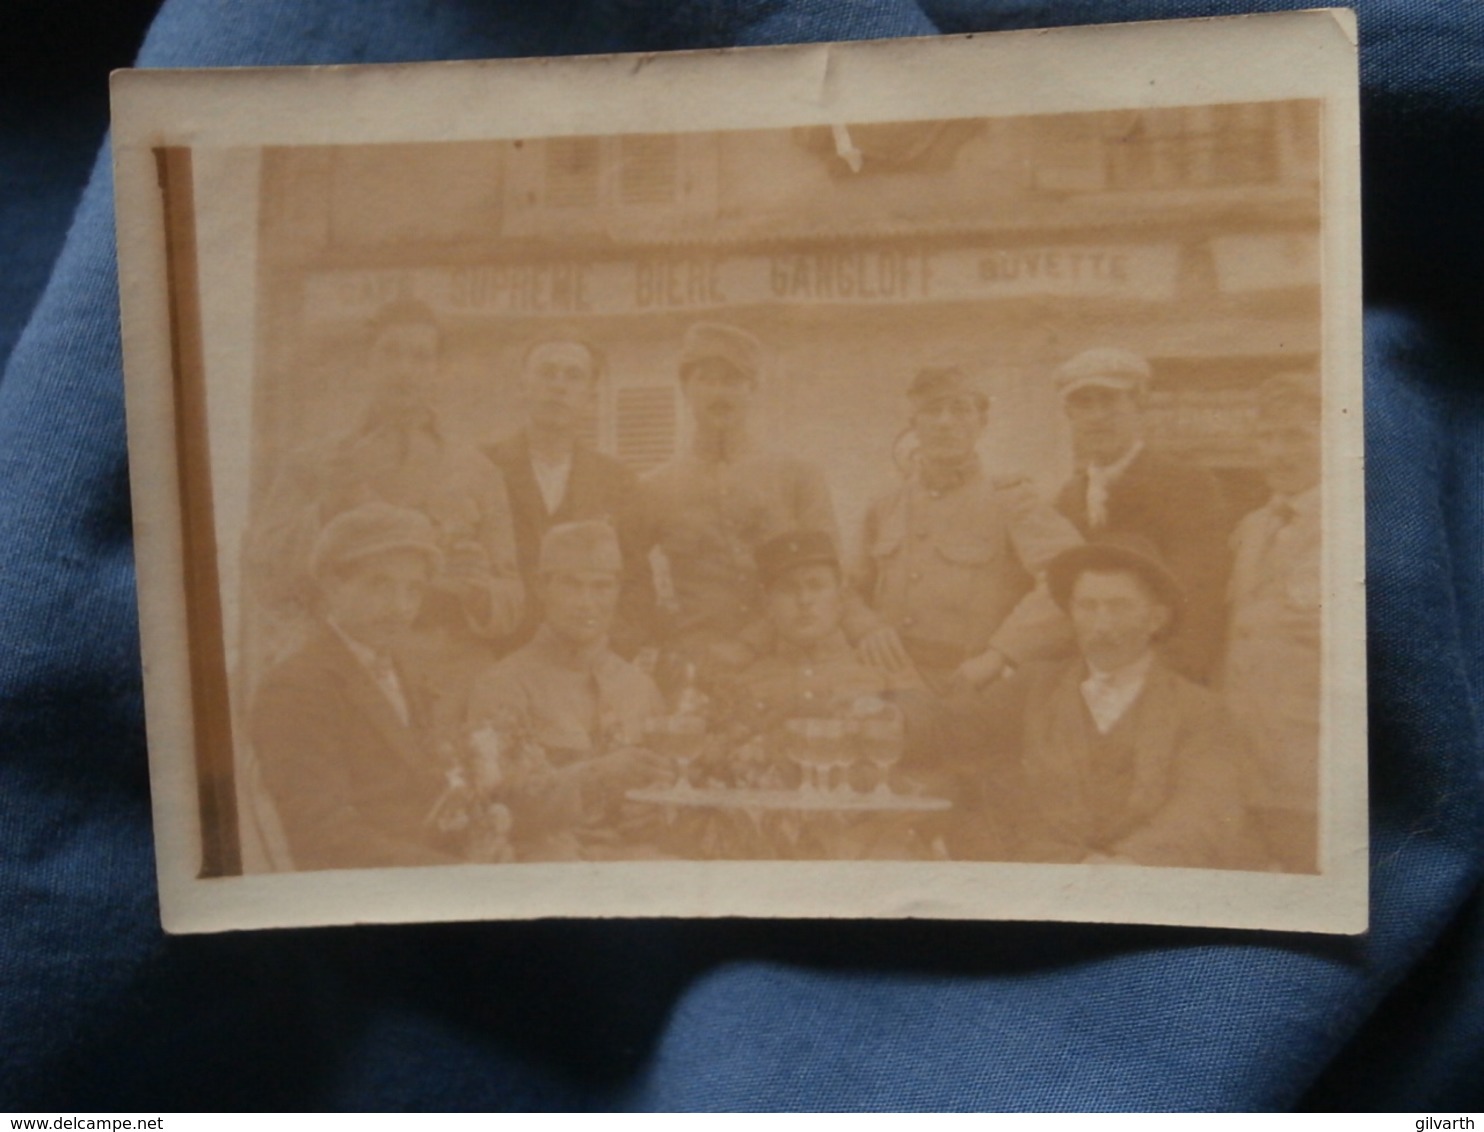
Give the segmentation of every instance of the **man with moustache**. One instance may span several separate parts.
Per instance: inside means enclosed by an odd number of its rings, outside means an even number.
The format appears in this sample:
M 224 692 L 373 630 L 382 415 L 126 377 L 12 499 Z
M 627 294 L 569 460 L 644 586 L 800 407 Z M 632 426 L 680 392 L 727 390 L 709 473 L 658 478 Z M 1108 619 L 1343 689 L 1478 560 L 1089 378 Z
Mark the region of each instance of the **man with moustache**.
M 303 644 L 267 672 L 252 702 L 248 727 L 261 775 L 275 804 L 294 869 L 305 870 L 447 864 L 461 860 L 460 845 L 427 821 L 445 786 L 444 774 L 426 739 L 426 707 L 397 657 L 402 638 L 411 630 L 430 584 L 440 574 L 441 556 L 435 526 L 423 513 L 376 500 L 340 513 L 325 525 L 310 551 L 308 569 L 318 591 L 312 629 Z
M 695 426 L 691 449 L 646 476 L 641 482 L 644 544 L 662 550 L 675 597 L 670 640 L 693 659 L 741 665 L 767 647 L 763 594 L 755 554 L 765 542 L 789 531 L 816 531 L 837 539 L 835 512 L 821 468 L 799 458 L 769 454 L 759 441 L 752 418 L 763 365 L 763 346 L 753 335 L 730 325 L 703 322 L 692 325 L 684 336 L 678 368 L 681 388 Z M 854 596 L 846 609 L 846 631 L 852 642 L 866 648 L 881 625 Z
M 1059 554 L 1047 567 L 1050 592 L 1069 617 L 1077 644 L 1078 658 L 1017 675 L 1023 700 L 1021 762 L 1024 784 L 1023 860 L 1233 869 L 1260 867 L 1265 859 L 1250 827 L 1240 783 L 1250 755 L 1242 732 L 1218 696 L 1177 674 L 1162 661 L 1154 645 L 1177 627 L 1185 605 L 1179 583 L 1149 542 L 1135 535 L 1117 534 Z
M 606 361 L 597 349 L 574 332 L 551 332 L 532 342 L 525 352 L 518 386 L 527 421 L 522 429 L 484 450 L 500 471 L 512 509 L 516 555 L 526 592 L 533 593 L 537 583 L 539 552 L 545 533 L 555 525 L 590 519 L 605 519 L 616 529 L 627 565 L 612 637 L 626 655 L 646 635 L 654 610 L 653 584 L 647 560 L 639 546 L 634 520 L 638 477 L 623 463 L 584 444 L 579 437 L 583 423 L 594 411 Z M 515 643 L 528 641 L 542 620 L 538 602 L 528 603 Z
M 1321 449 L 1319 439 L 1322 403 L 1317 375 L 1292 371 L 1269 378 L 1258 390 L 1257 445 L 1271 499 L 1240 522 L 1231 540 L 1235 555 L 1229 589 L 1229 628 L 1222 683 L 1228 706 L 1251 729 L 1257 755 L 1249 788 L 1253 808 L 1277 864 L 1287 872 L 1312 872 L 1317 869 L 1319 710 L 1321 683 Z
M 1068 520 L 1040 501 L 1025 476 L 990 476 L 983 470 L 976 447 L 988 424 L 989 397 L 956 367 L 928 367 L 917 373 L 907 389 L 918 446 L 916 467 L 901 487 L 872 504 L 866 515 L 858 585 L 886 626 L 878 663 L 895 670 L 914 665 L 935 692 L 966 691 L 990 685 L 1011 666 L 1064 650 L 1070 642 L 1067 620 L 1051 600 L 1040 577 L 1046 565 L 1058 553 L 1082 541 Z
M 1145 439 L 1144 407 L 1151 370 L 1143 358 L 1122 349 L 1100 348 L 1084 351 L 1062 365 L 1056 373 L 1057 388 L 1070 429 L 1077 472 L 1058 494 L 1055 505 L 1089 540 L 1112 532 L 1129 532 L 1150 541 L 1180 581 L 1189 601 L 1181 630 L 1164 645 L 1168 662 L 1189 677 L 1205 683 L 1219 657 L 1223 630 L 1222 596 L 1230 560 L 1226 542 L 1231 525 L 1216 478 L 1205 469 L 1152 449 Z
M 440 723 L 458 720 L 471 674 L 491 658 L 491 644 L 513 632 L 521 618 L 524 594 L 515 561 L 510 507 L 502 478 L 472 451 L 462 450 L 447 439 L 431 404 L 441 360 L 442 332 L 430 308 L 409 298 L 385 305 L 371 320 L 362 370 L 371 398 L 353 427 L 325 445 L 315 445 L 287 457 L 260 506 L 247 545 L 246 566 L 259 611 L 259 651 L 271 658 L 293 644 L 310 622 L 317 590 L 309 571 L 309 551 L 321 531 L 339 514 L 373 501 L 422 512 L 433 524 L 442 558 L 412 631 L 404 636 L 400 649 L 437 695 Z

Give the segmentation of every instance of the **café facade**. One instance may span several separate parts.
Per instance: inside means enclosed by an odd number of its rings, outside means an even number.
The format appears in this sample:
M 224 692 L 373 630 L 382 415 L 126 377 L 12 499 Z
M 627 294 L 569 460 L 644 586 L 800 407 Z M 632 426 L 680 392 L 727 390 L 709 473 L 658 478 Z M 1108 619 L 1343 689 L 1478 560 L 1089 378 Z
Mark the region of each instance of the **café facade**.
M 1024 471 L 1049 493 L 1071 469 L 1051 375 L 1057 364 L 1088 346 L 1120 345 L 1150 359 L 1150 441 L 1204 463 L 1226 479 L 1239 500 L 1257 493 L 1249 435 L 1253 389 L 1268 373 L 1320 363 L 1318 104 L 1285 102 L 984 120 L 843 125 L 808 129 L 273 150 L 262 153 L 254 492 L 281 451 L 308 441 L 315 401 L 353 405 L 366 319 L 387 300 L 413 295 L 430 305 L 445 327 L 441 400 L 451 429 L 470 442 L 493 439 L 519 425 L 513 385 L 526 344 L 547 333 L 578 332 L 603 349 L 608 365 L 591 440 L 643 471 L 665 461 L 686 441 L 687 422 L 674 371 L 681 336 L 692 321 L 715 318 L 747 328 L 765 343 L 769 360 L 758 407 L 770 445 L 821 460 L 830 477 L 847 542 L 869 498 L 897 480 L 909 442 L 903 390 L 918 366 L 953 362 L 977 373 L 995 399 L 984 459 L 996 471 Z

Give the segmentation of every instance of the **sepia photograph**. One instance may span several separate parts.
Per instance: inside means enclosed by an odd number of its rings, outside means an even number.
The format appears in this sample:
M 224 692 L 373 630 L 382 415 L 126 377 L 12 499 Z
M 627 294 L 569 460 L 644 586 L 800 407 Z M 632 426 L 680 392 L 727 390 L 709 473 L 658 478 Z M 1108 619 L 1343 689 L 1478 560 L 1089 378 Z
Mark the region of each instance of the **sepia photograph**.
M 1365 661 L 1355 54 L 1344 15 L 1300 15 L 658 56 L 282 71 L 121 73 L 114 83 L 121 281 L 157 845 L 165 926 L 183 932 L 357 921 L 595 915 L 909 916 L 1120 921 L 1356 932 L 1366 927 Z

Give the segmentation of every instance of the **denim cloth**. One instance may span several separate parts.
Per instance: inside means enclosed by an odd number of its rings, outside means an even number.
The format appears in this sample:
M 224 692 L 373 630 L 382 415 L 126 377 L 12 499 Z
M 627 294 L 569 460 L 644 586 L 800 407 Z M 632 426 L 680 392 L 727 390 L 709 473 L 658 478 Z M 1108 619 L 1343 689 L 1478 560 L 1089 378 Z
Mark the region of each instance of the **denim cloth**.
M 145 66 L 326 63 L 670 48 L 915 34 L 1213 14 L 1296 4 L 969 0 L 360 0 L 170 0 L 156 14 L 149 3 L 12 0 L 2 20 L 7 61 L 0 129 L 0 351 L 8 351 L 0 404 L 0 1109 L 435 1108 L 1064 1109 L 1479 1108 L 1484 1102 L 1484 918 L 1481 896 L 1481 688 L 1484 684 L 1484 350 L 1478 318 L 1484 250 L 1484 5 L 1379 0 L 1362 3 L 1373 860 L 1373 931 L 1362 939 L 1123 927 L 906 923 L 571 922 L 352 928 L 169 939 L 159 930 L 154 891 L 128 508 L 110 174 L 105 150 L 86 172 L 103 130 L 102 67 L 133 52 Z

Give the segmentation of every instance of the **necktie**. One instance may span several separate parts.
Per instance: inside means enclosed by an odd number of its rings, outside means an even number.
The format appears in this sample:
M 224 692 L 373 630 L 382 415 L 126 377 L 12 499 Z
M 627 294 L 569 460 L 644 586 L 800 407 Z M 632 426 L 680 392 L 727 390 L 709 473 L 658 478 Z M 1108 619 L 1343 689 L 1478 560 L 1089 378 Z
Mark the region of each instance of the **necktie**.
M 1096 465 L 1089 465 L 1087 469 L 1087 514 L 1090 527 L 1097 529 L 1105 527 L 1108 522 L 1107 506 L 1109 495 L 1109 482 L 1111 477 L 1108 468 Z
M 372 663 L 372 672 L 378 686 L 392 707 L 400 722 L 405 726 L 410 725 L 410 710 L 394 666 L 390 658 L 378 655 Z

